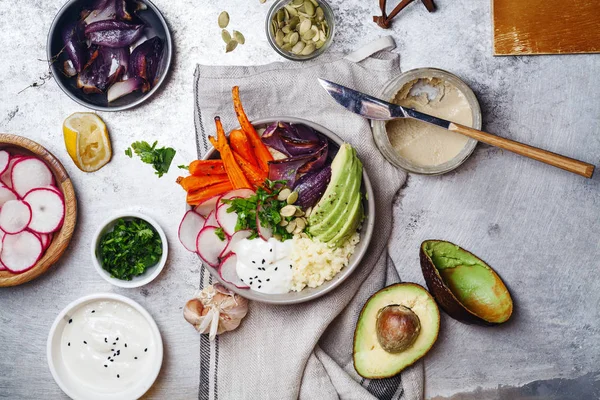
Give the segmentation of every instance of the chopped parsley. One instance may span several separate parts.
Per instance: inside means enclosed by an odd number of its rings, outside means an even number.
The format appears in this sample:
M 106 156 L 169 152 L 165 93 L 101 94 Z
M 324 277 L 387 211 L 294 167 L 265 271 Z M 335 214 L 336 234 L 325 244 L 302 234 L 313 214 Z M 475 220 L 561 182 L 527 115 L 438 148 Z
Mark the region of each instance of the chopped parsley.
M 141 158 L 142 162 L 153 165 L 157 175 L 161 178 L 169 169 L 176 152 L 173 148 L 156 148 L 157 144 L 157 140 L 151 145 L 145 141 L 131 143 L 131 147 L 125 150 L 125 154 L 131 158 L 133 155 L 132 150 Z
M 110 273 L 112 277 L 123 280 L 130 280 L 134 277 L 142 274 L 150 267 L 158 263 L 162 255 L 162 242 L 159 235 L 149 223 L 138 218 L 127 220 L 121 218 L 117 220 L 112 231 L 105 233 L 101 238 L 100 243 L 96 251 L 97 256 L 103 268 Z
M 181 169 L 188 170 L 189 172 L 189 166 L 187 165 L 178 165 L 178 168 Z
M 215 230 L 215 231 L 216 236 L 222 241 L 226 240 L 225 239 L 225 234 L 223 228 L 220 227 Z
M 278 200 L 277 196 L 281 190 L 285 187 L 286 181 L 274 181 L 266 180 L 266 189 L 258 188 L 255 195 L 248 198 L 235 198 L 221 201 L 231 206 L 227 210 L 228 213 L 236 212 L 238 216 L 235 231 L 242 230 L 250 230 L 254 233 L 248 238 L 253 238 L 258 237 L 257 216 L 258 211 L 258 219 L 263 227 L 272 229 L 273 235 L 281 236 L 281 240 L 291 239 L 294 234 L 287 232 L 286 228 L 279 225 L 284 218 L 280 215 L 280 210 L 287 205 L 287 202 Z M 295 217 L 285 217 L 289 222 Z

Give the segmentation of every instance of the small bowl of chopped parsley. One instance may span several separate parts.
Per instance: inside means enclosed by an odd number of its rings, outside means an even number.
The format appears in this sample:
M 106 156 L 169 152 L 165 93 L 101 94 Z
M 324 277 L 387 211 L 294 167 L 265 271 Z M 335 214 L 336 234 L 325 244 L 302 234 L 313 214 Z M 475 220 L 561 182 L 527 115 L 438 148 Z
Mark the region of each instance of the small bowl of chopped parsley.
M 122 213 L 104 222 L 97 231 L 92 246 L 92 258 L 96 269 L 101 276 L 109 282 L 120 287 L 131 288 L 143 286 L 158 276 L 164 267 L 167 259 L 168 249 L 166 237 L 163 230 L 154 220 L 138 213 L 132 212 L 128 213 Z

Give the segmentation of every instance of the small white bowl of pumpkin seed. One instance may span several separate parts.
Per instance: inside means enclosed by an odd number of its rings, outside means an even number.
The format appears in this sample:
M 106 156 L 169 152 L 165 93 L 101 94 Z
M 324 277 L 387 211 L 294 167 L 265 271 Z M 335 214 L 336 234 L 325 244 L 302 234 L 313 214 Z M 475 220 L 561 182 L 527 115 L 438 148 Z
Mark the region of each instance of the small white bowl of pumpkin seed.
M 297 61 L 303 61 L 315 58 L 325 52 L 331 44 L 335 33 L 335 20 L 333 12 L 329 4 L 324 0 L 277 0 L 269 10 L 266 20 L 266 32 L 269 43 L 277 53 L 290 60 Z

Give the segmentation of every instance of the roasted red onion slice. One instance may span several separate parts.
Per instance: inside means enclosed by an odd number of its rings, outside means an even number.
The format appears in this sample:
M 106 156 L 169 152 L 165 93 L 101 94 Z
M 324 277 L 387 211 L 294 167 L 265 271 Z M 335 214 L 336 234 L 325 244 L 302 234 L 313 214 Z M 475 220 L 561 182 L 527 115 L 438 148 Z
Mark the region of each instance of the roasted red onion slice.
M 135 91 L 140 90 L 143 92 L 147 92 L 150 88 L 150 86 L 146 80 L 140 77 L 136 76 L 120 82 L 114 83 L 109 89 L 107 93 L 107 99 L 109 103 L 114 101 L 117 99 Z
M 299 197 L 295 204 L 305 209 L 314 206 L 320 199 L 323 195 L 331 178 L 331 167 L 327 166 L 319 171 L 308 173 L 299 178 L 294 188 L 295 191 L 298 192 Z
M 104 20 L 89 24 L 85 28 L 85 34 L 92 44 L 108 47 L 126 47 L 131 45 L 137 41 L 141 36 L 143 32 L 144 26 L 143 24 L 132 24 L 125 22 L 114 20 Z
M 78 73 L 82 71 L 87 59 L 87 55 L 83 25 L 82 23 L 76 22 L 65 25 L 62 33 L 62 37 L 65 47 L 65 49 L 72 63 L 73 67 L 76 71 Z
M 154 37 L 147 40 L 134 49 L 131 55 L 129 65 L 129 71 L 130 75 L 137 76 L 143 78 L 153 85 L 156 83 L 155 81 L 158 75 L 159 67 L 162 59 L 163 49 L 164 48 L 163 41 L 158 37 Z

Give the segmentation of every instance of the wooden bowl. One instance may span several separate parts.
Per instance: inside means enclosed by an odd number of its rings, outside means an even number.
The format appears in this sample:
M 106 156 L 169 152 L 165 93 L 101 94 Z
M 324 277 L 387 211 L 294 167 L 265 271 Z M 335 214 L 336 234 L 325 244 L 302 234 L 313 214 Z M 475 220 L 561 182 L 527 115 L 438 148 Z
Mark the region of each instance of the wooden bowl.
M 58 159 L 41 145 L 27 138 L 15 135 L 0 133 L 0 149 L 5 149 L 13 154 L 22 154 L 34 156 L 45 162 L 52 172 L 55 178 L 57 186 L 64 196 L 65 206 L 65 216 L 63 225 L 59 231 L 55 232 L 51 244 L 34 267 L 21 274 L 14 274 L 8 271 L 0 271 L 0 287 L 16 286 L 33 280 L 48 270 L 62 255 L 66 249 L 72 237 L 75 228 L 77 217 L 77 203 L 73 185 L 65 169 Z

